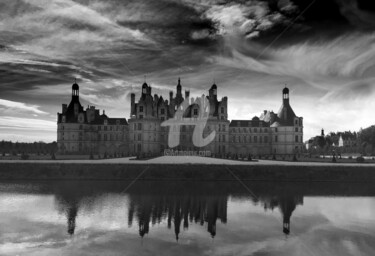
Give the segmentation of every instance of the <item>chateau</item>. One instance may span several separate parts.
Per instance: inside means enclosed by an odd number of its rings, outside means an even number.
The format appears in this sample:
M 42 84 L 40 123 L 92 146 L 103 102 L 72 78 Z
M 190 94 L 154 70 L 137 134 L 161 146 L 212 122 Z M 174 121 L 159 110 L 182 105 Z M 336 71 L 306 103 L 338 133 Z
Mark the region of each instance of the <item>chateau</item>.
M 228 120 L 228 97 L 218 98 L 218 88 L 216 84 L 212 85 L 208 92 L 208 96 L 203 95 L 196 98 L 190 98 L 190 92 L 186 90 L 183 95 L 181 82 L 178 78 L 175 97 L 172 90 L 169 94 L 169 100 L 156 94 L 152 95 L 152 87 L 145 82 L 142 86 L 140 98 L 136 101 L 135 93 L 131 93 L 131 102 L 130 117 L 128 121 L 124 118 L 109 118 L 104 112 L 100 115 L 99 110 L 89 105 L 85 111 L 79 100 L 79 86 L 75 82 L 72 87 L 72 98 L 69 105 L 62 104 L 62 113 L 58 113 L 57 121 L 58 125 L 57 138 L 59 153 L 64 154 L 105 154 L 118 156 L 123 155 L 156 155 L 161 154 L 167 149 L 182 151 L 205 151 L 218 156 L 238 155 L 247 156 L 296 154 L 303 150 L 303 118 L 296 116 L 289 102 L 289 88 L 282 89 L 282 104 L 277 114 L 271 111 L 265 111 L 258 117 L 254 117 L 250 120 Z M 196 140 L 199 128 L 201 128 L 200 140 Z M 198 121 L 204 119 L 204 123 Z

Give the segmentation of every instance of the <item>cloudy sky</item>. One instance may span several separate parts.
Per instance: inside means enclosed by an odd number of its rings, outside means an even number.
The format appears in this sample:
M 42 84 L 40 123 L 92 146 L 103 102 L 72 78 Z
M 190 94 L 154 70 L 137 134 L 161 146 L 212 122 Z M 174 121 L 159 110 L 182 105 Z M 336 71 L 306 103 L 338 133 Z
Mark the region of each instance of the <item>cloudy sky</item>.
M 1 0 L 0 8 L 0 139 L 24 141 L 56 141 L 56 113 L 61 111 L 61 103 L 69 103 L 72 83 L 76 77 L 80 87 L 81 102 L 84 106 L 93 105 L 106 110 L 106 114 L 113 117 L 129 117 L 130 102 L 129 97 L 131 92 L 139 93 L 146 74 L 148 83 L 153 86 L 153 92 L 168 97 L 168 91 L 175 88 L 179 76 L 184 88 L 191 90 L 192 96 L 204 94 L 215 80 L 220 96 L 229 96 L 229 119 L 249 119 L 265 110 L 278 111 L 281 104 L 281 91 L 286 83 L 291 91 L 291 103 L 297 115 L 304 117 L 305 140 L 316 134 L 323 128 L 328 131 L 355 130 L 374 124 L 375 92 L 375 5 L 365 0 L 141 0 Z

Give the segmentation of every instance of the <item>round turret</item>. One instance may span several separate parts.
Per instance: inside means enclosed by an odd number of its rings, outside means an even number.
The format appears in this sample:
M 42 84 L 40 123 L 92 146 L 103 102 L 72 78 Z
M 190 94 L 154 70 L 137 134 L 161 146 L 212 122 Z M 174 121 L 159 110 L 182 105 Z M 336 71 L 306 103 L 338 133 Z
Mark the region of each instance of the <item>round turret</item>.
M 289 94 L 289 90 L 286 86 L 283 90 L 283 94 Z
M 79 85 L 76 83 L 75 82 L 72 86 L 72 90 L 79 90 Z

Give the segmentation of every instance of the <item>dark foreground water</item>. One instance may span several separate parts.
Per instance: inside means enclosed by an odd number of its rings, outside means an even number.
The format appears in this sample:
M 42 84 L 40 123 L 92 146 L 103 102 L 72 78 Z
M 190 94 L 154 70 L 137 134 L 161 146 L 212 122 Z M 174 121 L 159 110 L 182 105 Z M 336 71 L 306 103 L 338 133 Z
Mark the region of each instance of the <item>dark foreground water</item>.
M 1 182 L 0 187 L 0 255 L 195 255 L 369 255 L 375 255 L 375 188 L 370 184 L 296 183 L 291 184 L 223 182 L 210 183 L 168 182 L 137 182 L 85 181 L 87 182 L 57 181 L 55 182 L 25 182 L 11 183 Z

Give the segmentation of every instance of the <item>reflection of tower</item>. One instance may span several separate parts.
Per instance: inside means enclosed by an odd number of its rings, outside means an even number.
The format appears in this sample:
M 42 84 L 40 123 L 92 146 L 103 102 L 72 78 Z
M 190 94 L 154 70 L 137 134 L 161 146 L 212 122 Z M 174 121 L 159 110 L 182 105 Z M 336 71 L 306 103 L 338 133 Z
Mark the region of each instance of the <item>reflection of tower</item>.
M 128 221 L 130 225 L 133 220 L 133 216 L 136 218 L 139 226 L 139 233 L 141 237 L 148 233 L 150 228 L 150 221 L 152 225 L 159 223 L 164 219 L 165 219 L 170 230 L 174 224 L 174 231 L 176 240 L 179 241 L 179 237 L 182 225 L 184 229 L 188 229 L 191 222 L 195 222 L 203 225 L 207 222 L 207 229 L 213 238 L 216 234 L 216 223 L 219 219 L 222 223 L 226 223 L 227 219 L 227 197 L 223 195 L 216 196 L 187 195 L 185 194 L 181 195 L 177 194 L 173 195 L 149 195 L 139 194 L 130 196 L 130 202 L 128 210 Z
M 179 237 L 178 238 L 180 231 L 181 217 L 180 206 L 180 202 L 179 199 L 175 205 L 174 219 L 174 223 L 175 231 L 176 241 L 178 241 Z
M 279 207 L 283 215 L 283 233 L 287 235 L 290 233 L 290 219 L 294 210 L 296 209 L 297 204 L 301 204 L 303 203 L 303 199 L 302 197 L 284 196 L 279 198 Z
M 67 210 L 68 229 L 67 230 L 68 234 L 73 235 L 75 230 L 76 223 L 76 219 L 78 211 L 78 207 L 75 205 L 72 206 L 67 209 Z

